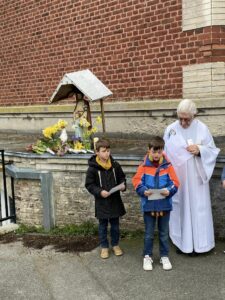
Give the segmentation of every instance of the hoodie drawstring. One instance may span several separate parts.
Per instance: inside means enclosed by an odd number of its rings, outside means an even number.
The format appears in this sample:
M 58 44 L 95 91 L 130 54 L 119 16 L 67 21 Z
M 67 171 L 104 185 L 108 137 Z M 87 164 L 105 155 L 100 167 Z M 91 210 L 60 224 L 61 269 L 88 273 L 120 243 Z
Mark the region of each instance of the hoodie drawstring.
M 101 176 L 101 172 L 102 171 L 98 170 L 98 174 L 99 178 L 100 186 L 102 189 L 102 181 Z M 115 173 L 115 169 L 114 168 L 112 169 L 113 171 L 115 182 L 116 185 L 117 183 L 116 174 Z
M 116 185 L 117 183 L 116 174 L 115 173 L 115 169 L 113 167 L 113 172 Z
M 100 184 L 100 187 L 102 187 L 101 173 L 100 169 L 98 172 Z

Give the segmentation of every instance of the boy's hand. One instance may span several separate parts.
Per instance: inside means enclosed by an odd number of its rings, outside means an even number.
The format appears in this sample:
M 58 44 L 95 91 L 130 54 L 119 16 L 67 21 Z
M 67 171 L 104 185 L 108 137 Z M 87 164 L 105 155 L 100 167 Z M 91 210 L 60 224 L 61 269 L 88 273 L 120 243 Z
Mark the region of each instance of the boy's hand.
M 198 145 L 191 145 L 187 147 L 186 150 L 192 154 L 194 155 L 198 155 L 200 151 Z
M 169 196 L 169 190 L 167 189 L 165 189 L 161 192 L 159 193 L 164 196 Z
M 225 180 L 223 180 L 222 183 L 223 188 L 225 188 Z
M 102 191 L 101 191 L 100 195 L 104 198 L 106 198 L 110 195 L 108 191 L 104 190 Z
M 147 197 L 153 194 L 154 193 L 150 190 L 146 190 L 144 193 L 145 196 Z

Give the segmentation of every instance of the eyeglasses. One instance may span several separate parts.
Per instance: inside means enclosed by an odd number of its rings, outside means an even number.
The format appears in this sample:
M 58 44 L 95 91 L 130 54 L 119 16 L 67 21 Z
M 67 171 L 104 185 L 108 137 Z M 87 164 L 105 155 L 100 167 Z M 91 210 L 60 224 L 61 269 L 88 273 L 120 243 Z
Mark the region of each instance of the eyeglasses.
M 179 121 L 182 122 L 188 123 L 192 121 L 191 120 L 194 118 L 182 118 L 178 117 Z

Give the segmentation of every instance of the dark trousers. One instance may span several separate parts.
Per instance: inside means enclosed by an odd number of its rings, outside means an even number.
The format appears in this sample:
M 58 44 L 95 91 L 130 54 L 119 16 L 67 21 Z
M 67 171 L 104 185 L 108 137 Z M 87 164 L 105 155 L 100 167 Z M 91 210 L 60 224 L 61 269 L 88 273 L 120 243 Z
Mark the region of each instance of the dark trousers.
M 120 232 L 119 227 L 119 216 L 118 218 L 100 219 L 99 220 L 99 234 L 100 244 L 102 248 L 109 248 L 109 241 L 108 243 L 107 232 L 108 224 L 109 222 L 111 226 L 110 228 L 111 246 L 113 247 L 118 245 L 119 241 Z
M 160 255 L 161 257 L 166 256 L 168 256 L 169 250 L 169 224 L 170 212 L 168 212 L 165 216 L 159 217 L 158 218 L 158 224 L 159 244 L 159 249 Z M 157 217 L 145 213 L 144 215 L 145 231 L 144 244 L 144 248 L 143 255 L 147 255 L 152 256 L 153 246 L 155 225 Z

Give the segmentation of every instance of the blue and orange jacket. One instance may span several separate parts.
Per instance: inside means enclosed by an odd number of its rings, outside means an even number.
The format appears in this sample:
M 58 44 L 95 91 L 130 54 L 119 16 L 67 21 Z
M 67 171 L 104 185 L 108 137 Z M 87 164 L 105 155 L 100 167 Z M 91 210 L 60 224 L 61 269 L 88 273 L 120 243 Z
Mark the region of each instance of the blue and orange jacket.
M 142 212 L 155 211 L 168 211 L 172 210 L 172 196 L 178 191 L 179 181 L 177 177 L 173 167 L 169 161 L 163 155 L 163 160 L 161 164 L 156 168 L 150 160 L 147 154 L 143 163 L 139 166 L 135 175 L 132 179 L 133 185 L 137 193 L 141 198 L 141 208 Z M 168 189 L 170 193 L 166 198 L 155 200 L 149 200 L 144 194 L 145 191 L 151 189 L 161 189 L 163 188 Z

